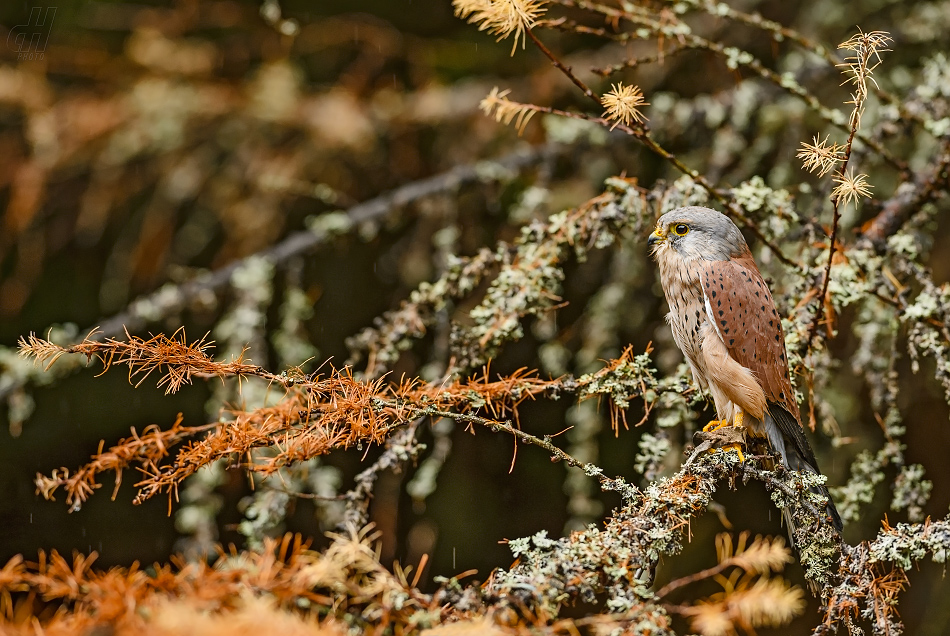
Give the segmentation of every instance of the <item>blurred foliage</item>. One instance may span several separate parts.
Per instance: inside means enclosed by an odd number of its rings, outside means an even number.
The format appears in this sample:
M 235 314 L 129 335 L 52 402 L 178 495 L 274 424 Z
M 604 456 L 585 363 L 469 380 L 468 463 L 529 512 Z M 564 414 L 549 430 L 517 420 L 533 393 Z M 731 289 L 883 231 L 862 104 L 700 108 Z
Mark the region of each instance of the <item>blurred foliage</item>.
M 147 3 L 85 2 L 56 8 L 50 24 L 38 27 L 25 3 L 0 7 L 9 37 L 0 58 L 0 369 L 6 438 L 0 446 L 1 541 L 0 611 L 11 626 L 75 632 L 92 628 L 250 632 L 277 625 L 293 634 L 391 627 L 393 633 L 514 633 L 528 628 L 556 633 L 720 633 L 785 624 L 783 633 L 950 633 L 943 566 L 949 541 L 945 518 L 950 500 L 950 474 L 941 468 L 950 440 L 950 265 L 946 219 L 950 137 L 949 2 L 773 2 L 528 0 L 249 2 L 180 0 Z M 710 546 L 722 527 L 781 535 L 776 505 L 810 509 L 791 479 L 717 454 L 682 468 L 693 434 L 711 414 L 670 337 L 645 238 L 658 214 L 688 203 L 718 207 L 745 231 L 784 319 L 788 351 L 806 425 L 847 526 L 840 555 L 827 552 L 828 536 L 792 537 L 811 579 L 825 582 L 821 599 L 805 599 L 803 571 L 776 539 L 719 539 L 718 556 Z M 137 470 L 108 500 L 92 494 L 99 470 Z M 855 24 L 866 34 L 890 33 L 863 62 L 855 61 Z M 98 355 L 106 366 L 128 364 L 134 389 L 118 375 L 76 374 Z M 44 556 L 51 549 L 100 553 L 102 564 L 124 569 L 95 571 L 90 558 Z M 69 507 L 37 497 L 71 485 Z M 17 42 L 32 32 L 50 36 L 44 51 Z M 17 340 L 37 332 L 28 349 L 42 365 L 18 355 Z M 171 492 L 131 509 L 135 485 L 148 494 Z M 141 571 L 133 560 L 169 562 L 174 551 L 189 558 Z M 284 535 L 288 529 L 312 538 L 314 551 Z M 238 545 L 228 556 L 214 556 L 220 542 Z

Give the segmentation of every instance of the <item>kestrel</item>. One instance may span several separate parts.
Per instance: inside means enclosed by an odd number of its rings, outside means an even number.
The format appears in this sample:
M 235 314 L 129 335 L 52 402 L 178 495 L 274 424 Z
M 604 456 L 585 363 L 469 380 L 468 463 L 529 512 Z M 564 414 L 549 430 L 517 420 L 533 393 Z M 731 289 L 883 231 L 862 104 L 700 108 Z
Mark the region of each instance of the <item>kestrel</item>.
M 791 384 L 782 324 L 769 290 L 740 231 L 728 217 L 712 209 L 693 206 L 676 209 L 661 216 L 648 241 L 659 268 L 660 279 L 670 310 L 667 316 L 675 341 L 686 357 L 696 382 L 712 395 L 719 420 L 711 423 L 705 430 L 728 425 L 743 427 L 748 435 L 763 439 L 789 470 L 820 473 L 815 457 L 801 425 L 799 407 Z M 826 488 L 820 487 L 820 493 L 828 499 L 827 511 L 836 530 L 841 531 L 841 520 Z M 792 514 L 788 510 L 784 516 L 794 538 Z

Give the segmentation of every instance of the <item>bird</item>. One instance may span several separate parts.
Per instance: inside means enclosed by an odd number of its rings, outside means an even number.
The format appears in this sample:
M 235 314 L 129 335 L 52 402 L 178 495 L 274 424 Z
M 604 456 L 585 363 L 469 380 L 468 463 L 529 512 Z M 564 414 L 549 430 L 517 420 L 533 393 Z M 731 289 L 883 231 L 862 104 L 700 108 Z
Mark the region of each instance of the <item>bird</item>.
M 783 328 L 770 291 L 739 228 L 728 216 L 707 207 L 689 206 L 672 210 L 661 216 L 647 242 L 658 266 L 660 282 L 669 306 L 668 320 L 676 343 L 688 362 L 695 382 L 712 396 L 718 418 L 704 428 L 707 432 L 730 425 L 743 428 L 747 438 L 761 440 L 773 453 L 777 453 L 786 469 L 821 474 L 815 455 L 804 433 L 799 408 L 791 382 Z M 840 537 L 843 523 L 827 488 L 822 485 L 815 490 L 827 499 L 827 517 Z M 797 528 L 792 510 L 785 508 L 782 513 L 794 547 Z

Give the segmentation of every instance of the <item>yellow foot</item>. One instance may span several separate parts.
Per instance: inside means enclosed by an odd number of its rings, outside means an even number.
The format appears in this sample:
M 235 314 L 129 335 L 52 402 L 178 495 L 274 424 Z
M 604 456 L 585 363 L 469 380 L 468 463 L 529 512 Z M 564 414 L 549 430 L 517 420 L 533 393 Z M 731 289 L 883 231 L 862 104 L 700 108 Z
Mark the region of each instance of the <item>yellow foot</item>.
M 724 452 L 731 450 L 735 450 L 737 452 L 740 462 L 740 463 L 744 463 L 744 455 L 741 449 L 741 444 L 737 443 L 733 443 L 721 447 L 720 449 Z
M 744 414 L 741 410 L 735 413 L 733 422 L 731 423 L 727 420 L 714 420 L 708 423 L 703 429 L 703 432 L 710 433 L 729 426 L 733 426 L 740 429 L 743 426 Z M 730 443 L 722 446 L 717 449 L 711 449 L 707 452 L 713 452 L 718 449 L 724 452 L 730 450 L 736 450 L 740 461 L 744 463 L 744 456 L 741 448 L 742 444 L 738 443 Z

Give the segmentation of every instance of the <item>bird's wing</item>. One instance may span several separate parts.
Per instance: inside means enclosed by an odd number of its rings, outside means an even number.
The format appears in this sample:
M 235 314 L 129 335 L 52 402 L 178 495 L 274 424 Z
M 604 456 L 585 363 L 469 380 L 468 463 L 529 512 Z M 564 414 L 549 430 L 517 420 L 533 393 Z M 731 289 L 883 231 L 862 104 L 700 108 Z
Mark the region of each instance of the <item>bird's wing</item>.
M 708 318 L 732 359 L 752 371 L 766 395 L 767 409 L 763 423 L 770 445 L 781 454 L 784 465 L 793 470 L 820 473 L 815 456 L 802 427 L 798 406 L 790 380 L 783 329 L 770 292 L 750 254 L 727 261 L 709 261 L 701 269 L 702 290 Z M 842 521 L 827 488 L 821 485 L 811 489 L 827 498 L 827 512 L 834 527 L 841 532 Z M 786 520 L 794 538 L 794 515 L 786 514 Z
M 770 405 L 780 406 L 791 415 L 800 434 L 799 411 L 789 376 L 783 329 L 770 292 L 750 255 L 726 261 L 707 261 L 701 271 L 702 288 L 708 318 L 733 359 L 750 370 L 759 382 Z

